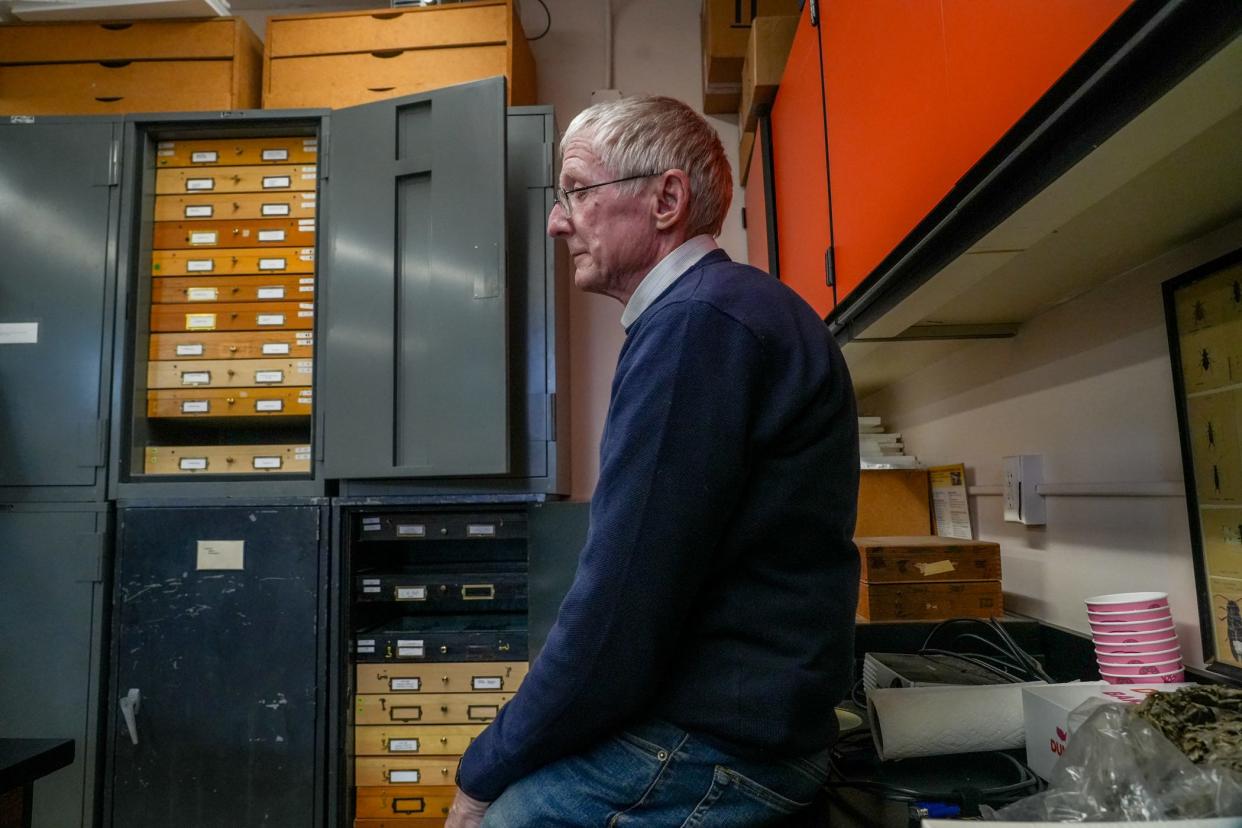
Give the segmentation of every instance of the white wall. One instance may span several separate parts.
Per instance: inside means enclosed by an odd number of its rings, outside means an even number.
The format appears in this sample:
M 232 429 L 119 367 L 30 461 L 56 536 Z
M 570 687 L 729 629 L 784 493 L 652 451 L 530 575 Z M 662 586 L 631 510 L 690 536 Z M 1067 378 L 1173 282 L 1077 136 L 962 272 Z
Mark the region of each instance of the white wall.
M 1183 477 L 1160 283 L 1242 245 L 1242 221 L 1160 257 L 1024 324 L 1015 339 L 974 344 L 859 403 L 865 413 L 882 415 L 891 429 L 902 433 L 908 451 L 929 464 L 965 462 L 970 486 L 1000 486 L 1002 456 L 1029 453 L 1043 455 L 1044 479 L 1049 484 L 1081 483 L 1154 484 L 1173 493 L 1152 497 L 1048 497 L 1046 527 L 1030 527 L 1002 521 L 1001 497 L 992 494 L 971 496 L 971 511 L 977 537 L 1001 543 L 1006 608 L 1076 631 L 1089 632 L 1083 598 L 1098 593 L 1152 590 L 1167 591 L 1187 663 L 1203 665 L 1185 496 L 1177 494 Z

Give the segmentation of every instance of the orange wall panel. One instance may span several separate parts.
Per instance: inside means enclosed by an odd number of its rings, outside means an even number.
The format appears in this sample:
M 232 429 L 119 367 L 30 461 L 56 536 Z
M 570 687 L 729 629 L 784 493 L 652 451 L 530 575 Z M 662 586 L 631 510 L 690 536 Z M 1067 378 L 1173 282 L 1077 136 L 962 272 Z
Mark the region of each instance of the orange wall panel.
M 746 230 L 748 253 L 748 262 L 753 266 L 767 272 L 769 271 L 769 253 L 767 219 L 767 208 L 763 159 L 762 130 L 757 128 L 755 139 L 752 146 L 752 156 L 748 171 L 747 179 L 744 183 L 744 201 L 746 213 Z

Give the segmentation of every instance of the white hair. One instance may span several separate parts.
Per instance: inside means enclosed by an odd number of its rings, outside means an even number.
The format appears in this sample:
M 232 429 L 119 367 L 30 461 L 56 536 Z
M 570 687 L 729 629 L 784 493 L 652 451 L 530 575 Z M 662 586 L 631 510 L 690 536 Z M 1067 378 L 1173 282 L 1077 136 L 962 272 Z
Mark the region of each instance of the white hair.
M 664 96 L 627 97 L 596 104 L 580 112 L 568 126 L 561 140 L 562 149 L 575 136 L 588 138 L 594 152 L 614 176 L 621 177 L 679 169 L 688 175 L 690 186 L 688 225 L 691 236 L 703 233 L 718 236 L 731 201 L 733 184 L 730 166 L 717 133 L 703 117 L 681 101 Z M 637 192 L 644 181 L 622 183 Z

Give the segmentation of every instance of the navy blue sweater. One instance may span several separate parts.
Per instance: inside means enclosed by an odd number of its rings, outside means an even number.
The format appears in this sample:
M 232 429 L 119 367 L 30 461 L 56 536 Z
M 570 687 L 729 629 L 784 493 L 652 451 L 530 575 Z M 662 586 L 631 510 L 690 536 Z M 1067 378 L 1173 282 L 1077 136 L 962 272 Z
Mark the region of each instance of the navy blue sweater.
M 493 800 L 510 784 L 555 759 L 583 749 L 631 720 L 658 716 L 741 756 L 799 756 L 827 747 L 836 735 L 833 707 L 845 694 L 850 680 L 859 564 L 853 541 L 859 467 L 856 410 L 846 365 L 824 322 L 789 287 L 714 250 L 683 275 L 630 326 L 619 357 L 601 448 L 600 477 L 591 502 L 589 533 L 576 576 L 543 649 L 516 695 L 464 753 L 457 784 L 475 799 Z

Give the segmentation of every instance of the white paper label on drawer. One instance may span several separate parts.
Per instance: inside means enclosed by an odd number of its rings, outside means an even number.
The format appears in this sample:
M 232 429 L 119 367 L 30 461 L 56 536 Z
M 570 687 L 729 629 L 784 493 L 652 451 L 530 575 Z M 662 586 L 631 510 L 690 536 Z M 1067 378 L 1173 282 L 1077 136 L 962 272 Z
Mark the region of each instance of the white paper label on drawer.
M 257 317 L 257 324 L 263 326 L 279 326 L 285 323 L 285 314 L 259 314 Z
M 415 640 L 405 639 L 403 640 L 398 640 L 396 644 L 400 647 L 412 647 L 423 648 L 425 643 L 424 640 Z
M 393 769 L 389 771 L 389 782 L 394 784 L 399 783 L 418 783 L 420 780 L 420 772 L 415 769 L 399 770 Z
M 303 310 L 298 312 L 299 318 L 312 318 L 314 314 L 312 310 Z
M 177 142 L 173 141 L 162 141 L 157 143 L 157 148 L 162 150 L 167 149 L 175 148 Z
M 284 287 L 276 286 L 274 287 L 262 287 L 258 288 L 257 297 L 260 299 L 281 299 L 285 297 L 285 292 Z
M 300 403 L 309 404 L 313 395 L 312 389 L 303 389 L 299 391 L 298 397 Z
M 210 287 L 212 288 L 189 288 L 186 293 L 188 301 L 214 301 L 218 299 L 218 288 Z
M 363 586 L 363 593 L 376 594 L 382 592 L 381 587 L 377 586 Z
M 0 344 L 37 344 L 39 323 L 35 322 L 23 322 L 19 323 L 0 323 Z
M 187 205 L 184 210 L 184 214 L 186 218 L 195 218 L 212 217 L 214 213 L 214 207 L 211 205 Z
M 191 191 L 214 190 L 214 178 L 192 178 L 185 181 L 186 190 Z
M 299 446 L 295 448 L 295 459 L 300 460 L 309 460 L 311 456 L 311 450 L 310 446 Z
M 272 399 L 268 400 L 255 400 L 255 410 L 263 412 L 278 412 L 283 410 L 283 400 L 277 399 Z
M 299 258 L 303 261 L 314 261 L 314 248 L 303 248 L 299 250 Z
M 466 528 L 466 533 L 468 537 L 491 537 L 496 535 L 496 526 L 492 524 L 468 524 Z
M 299 277 L 299 285 L 313 285 L 315 281 L 315 277 L 311 276 L 304 277 Z
M 218 233 L 215 231 L 205 231 L 201 232 L 193 232 L 190 234 L 189 243 L 193 245 L 199 245 L 216 244 L 218 239 Z
M 299 286 L 299 293 L 314 293 L 314 284 L 304 284 Z
M 265 217 L 272 216 L 286 216 L 290 215 L 290 205 L 281 203 L 266 203 L 261 206 L 261 215 Z
M 175 349 L 176 356 L 202 356 L 204 353 L 204 346 L 199 343 L 193 343 L 191 344 L 178 344 Z
M 280 370 L 263 370 L 255 372 L 254 379 L 255 383 L 276 383 L 283 382 L 284 376 L 284 372 Z
M 186 270 L 190 272 L 208 272 L 214 270 L 214 260 L 209 259 L 205 260 L 187 260 L 186 265 Z
M 219 159 L 219 155 L 217 151 L 200 151 L 191 153 L 191 163 L 216 163 Z
M 418 752 L 420 748 L 418 739 L 394 739 L 388 741 L 388 752 L 409 752 L 414 753 Z
M 186 330 L 195 330 L 214 329 L 216 325 L 216 314 L 186 314 Z
M 290 343 L 263 343 L 261 351 L 263 355 L 286 355 L 290 353 Z
M 297 362 L 296 366 L 298 373 L 305 374 L 313 374 L 313 360 L 302 360 Z
M 421 690 L 421 679 L 416 677 L 411 678 L 394 678 L 390 679 L 390 690 L 395 691 L 417 691 Z
M 187 400 L 182 402 L 181 409 L 182 413 L 207 413 L 209 410 L 209 400 Z
M 372 639 L 360 639 L 355 643 L 359 647 L 372 647 L 372 648 L 376 646 L 376 641 Z
M 304 232 L 314 232 L 316 223 L 316 219 L 312 217 L 308 218 L 302 218 L 298 220 L 300 230 Z
M 284 161 L 288 160 L 288 150 L 282 148 L 278 149 L 264 149 L 261 154 L 262 161 Z
M 317 197 L 317 193 L 313 192 L 307 192 L 301 193 L 301 199 L 309 201 L 315 201 Z
M 304 173 L 314 173 L 318 170 L 316 165 L 301 166 L 301 171 Z
M 268 258 L 259 260 L 259 270 L 284 270 L 287 266 L 287 260 L 283 258 Z
M 398 657 L 415 658 L 420 658 L 424 657 L 425 651 L 423 647 L 403 647 L 399 646 L 397 650 Z
M 211 376 L 210 372 L 203 371 L 201 372 L 182 372 L 181 379 L 183 385 L 199 385 L 210 384 L 211 380 Z
M 286 237 L 285 230 L 260 230 L 258 233 L 258 241 L 263 242 L 271 242 L 284 241 Z
M 366 643 L 359 641 L 355 647 L 355 651 L 358 653 L 375 653 L 375 646 L 373 642 Z
M 425 586 L 404 587 L 396 587 L 396 600 L 403 601 L 419 601 L 426 600 L 427 594 L 427 590 Z
M 204 470 L 208 468 L 208 460 L 204 457 L 187 457 L 179 459 L 179 469 L 186 471 Z
M 301 175 L 301 180 L 313 180 L 317 177 L 315 173 L 305 173 Z
M 162 157 L 174 156 L 176 154 L 175 150 L 169 149 L 161 149 L 157 151 L 157 155 Z
M 282 458 L 278 456 L 255 456 L 252 461 L 253 468 L 258 469 L 279 469 L 282 465 Z
M 288 176 L 265 176 L 262 180 L 262 186 L 264 189 L 287 188 L 291 186 L 291 178 Z
M 472 678 L 472 689 L 476 691 L 489 690 L 494 690 L 498 691 L 502 690 L 502 678 L 498 676 L 477 676 Z
M 946 559 L 938 562 L 930 563 L 919 562 L 914 564 L 915 567 L 923 576 L 928 577 L 954 571 L 956 567 L 951 560 Z
M 400 524 L 396 527 L 398 536 L 426 537 L 426 527 L 422 524 Z
M 298 343 L 302 345 L 309 345 L 313 344 L 313 332 L 307 331 L 300 331 L 295 333 Z

